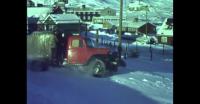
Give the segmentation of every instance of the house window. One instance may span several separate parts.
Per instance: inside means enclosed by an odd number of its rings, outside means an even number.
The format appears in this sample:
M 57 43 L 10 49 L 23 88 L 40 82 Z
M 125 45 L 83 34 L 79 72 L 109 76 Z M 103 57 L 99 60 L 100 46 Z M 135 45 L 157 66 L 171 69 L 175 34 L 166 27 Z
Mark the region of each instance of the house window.
M 161 42 L 163 43 L 167 43 L 167 37 L 161 37 Z
M 83 16 L 83 20 L 86 20 L 86 16 Z
M 72 48 L 74 48 L 83 47 L 83 42 L 77 39 L 76 39 L 72 41 Z
M 91 16 L 88 16 L 88 20 L 91 20 Z
M 48 31 L 49 30 L 49 26 L 47 25 L 45 25 L 45 31 Z
M 43 25 L 44 30 L 46 31 L 46 25 Z
M 77 12 L 75 13 L 78 15 L 81 13 Z
M 54 29 L 54 25 L 49 25 L 49 30 L 53 31 L 52 30 Z

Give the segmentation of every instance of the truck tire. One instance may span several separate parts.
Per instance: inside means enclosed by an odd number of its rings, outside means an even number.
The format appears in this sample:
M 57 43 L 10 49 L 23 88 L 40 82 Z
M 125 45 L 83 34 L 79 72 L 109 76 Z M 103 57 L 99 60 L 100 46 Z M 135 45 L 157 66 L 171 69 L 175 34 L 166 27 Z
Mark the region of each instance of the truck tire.
M 91 65 L 90 69 L 92 73 L 93 76 L 96 77 L 101 77 L 105 75 L 106 73 L 106 66 L 104 62 L 102 60 L 98 59 L 93 59 L 90 64 L 91 64 L 90 67 Z
M 37 61 L 35 60 L 31 62 L 30 65 L 30 70 L 35 71 L 44 71 L 48 70 L 48 66 L 47 62 L 43 61 Z

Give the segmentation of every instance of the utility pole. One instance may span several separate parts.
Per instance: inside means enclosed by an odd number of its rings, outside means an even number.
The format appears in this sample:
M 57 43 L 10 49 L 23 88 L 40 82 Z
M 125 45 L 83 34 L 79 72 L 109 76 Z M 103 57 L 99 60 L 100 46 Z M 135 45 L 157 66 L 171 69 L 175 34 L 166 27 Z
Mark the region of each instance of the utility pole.
M 146 38 L 148 35 L 148 22 L 147 13 L 147 9 L 146 11 Z M 152 62 L 152 52 L 151 39 L 149 41 L 150 45 L 149 49 L 150 53 L 150 59 Z
M 137 39 L 135 39 L 136 45 L 136 52 L 138 52 L 137 41 Z M 136 35 L 138 35 L 138 30 L 136 30 Z
M 147 28 L 147 24 L 148 22 L 147 17 L 147 9 L 145 13 L 146 13 L 145 15 L 146 17 L 146 26 L 145 24 L 146 28 L 146 39 L 147 37 L 147 33 L 148 35 Z
M 119 41 L 118 48 L 119 56 L 119 60 L 121 60 L 121 55 L 122 49 L 121 42 L 122 28 L 122 21 L 123 13 L 122 15 L 123 11 L 123 0 L 120 0 L 120 12 L 119 25 L 119 34 L 118 35 L 119 39 L 118 37 Z

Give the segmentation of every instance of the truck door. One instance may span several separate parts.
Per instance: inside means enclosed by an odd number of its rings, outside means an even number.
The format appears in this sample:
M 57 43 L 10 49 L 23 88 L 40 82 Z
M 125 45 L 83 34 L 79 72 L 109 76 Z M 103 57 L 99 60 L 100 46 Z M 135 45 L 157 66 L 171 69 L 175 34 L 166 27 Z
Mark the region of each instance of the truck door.
M 69 61 L 68 62 L 72 64 L 82 64 L 83 62 L 83 58 L 85 51 L 84 53 L 83 42 L 81 39 L 73 39 L 71 42 L 71 47 L 68 51 L 68 56 L 69 60 L 68 58 Z

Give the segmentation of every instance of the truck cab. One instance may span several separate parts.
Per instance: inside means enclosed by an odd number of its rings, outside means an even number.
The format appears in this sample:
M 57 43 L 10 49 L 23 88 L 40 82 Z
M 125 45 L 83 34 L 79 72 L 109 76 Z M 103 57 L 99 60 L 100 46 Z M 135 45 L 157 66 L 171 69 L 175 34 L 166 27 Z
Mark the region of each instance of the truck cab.
M 95 56 L 100 55 L 104 56 L 109 54 L 109 49 L 105 48 L 95 48 L 93 41 L 91 39 L 82 37 L 80 36 L 70 36 L 70 37 L 66 39 L 68 39 L 66 47 L 67 51 L 66 50 L 66 55 L 67 63 L 74 64 L 86 64 L 92 56 Z

